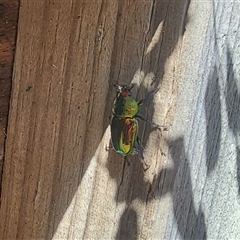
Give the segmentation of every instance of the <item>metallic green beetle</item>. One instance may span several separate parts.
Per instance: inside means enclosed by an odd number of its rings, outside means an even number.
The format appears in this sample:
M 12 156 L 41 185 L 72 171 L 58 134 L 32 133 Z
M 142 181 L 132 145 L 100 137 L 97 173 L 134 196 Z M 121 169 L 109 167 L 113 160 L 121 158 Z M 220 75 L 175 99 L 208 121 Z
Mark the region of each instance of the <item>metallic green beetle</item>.
M 125 157 L 126 161 L 127 160 L 126 156 L 130 154 L 134 154 L 138 152 L 142 160 L 144 160 L 143 153 L 143 148 L 137 135 L 138 131 L 138 122 L 136 118 L 139 118 L 146 122 L 151 124 L 159 128 L 161 127 L 158 124 L 154 123 L 149 120 L 137 115 L 139 109 L 139 105 L 141 105 L 154 95 L 159 89 L 158 88 L 150 92 L 145 99 L 141 100 L 138 103 L 131 95 L 131 90 L 133 87 L 133 85 L 129 86 L 125 85 L 114 85 L 117 89 L 116 99 L 115 99 L 112 111 L 111 128 L 111 138 L 114 150 L 118 153 Z M 135 145 L 136 141 L 138 145 L 138 149 Z

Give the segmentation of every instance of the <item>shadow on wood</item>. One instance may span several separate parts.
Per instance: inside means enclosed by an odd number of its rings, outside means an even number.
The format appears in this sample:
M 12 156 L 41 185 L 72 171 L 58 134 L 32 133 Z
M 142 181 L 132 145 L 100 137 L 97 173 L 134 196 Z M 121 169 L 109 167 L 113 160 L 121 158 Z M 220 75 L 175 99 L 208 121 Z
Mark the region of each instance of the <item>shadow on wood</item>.
M 7 131 L 7 123 L 9 107 L 12 77 L 13 63 L 14 54 L 15 48 L 17 27 L 18 17 L 18 1 L 15 0 L 10 2 L 6 0 L 5 1 L 1 1 L 0 6 L 0 37 L 1 35 L 0 44 L 0 88 L 1 92 L 0 99 L 0 183 L 2 180 L 2 171 L 4 159 L 4 152 L 5 142 Z

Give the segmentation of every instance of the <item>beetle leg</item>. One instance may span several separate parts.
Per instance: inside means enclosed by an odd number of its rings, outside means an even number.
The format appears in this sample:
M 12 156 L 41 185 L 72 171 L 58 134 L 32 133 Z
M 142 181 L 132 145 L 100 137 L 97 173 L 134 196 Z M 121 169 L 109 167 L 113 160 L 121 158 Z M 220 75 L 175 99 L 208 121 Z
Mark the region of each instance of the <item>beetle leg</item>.
M 140 158 L 144 165 L 143 168 L 144 171 L 148 170 L 150 166 L 145 162 L 143 154 L 143 147 L 139 141 L 141 140 L 138 138 L 137 137 L 137 141 L 138 143 L 140 148 L 134 148 L 132 151 L 131 155 L 133 155 L 137 154 L 141 157 Z
M 143 152 L 144 149 L 141 143 L 141 141 L 138 135 L 136 139 L 136 140 L 138 144 L 139 148 L 138 149 L 138 154 L 140 155 L 141 159 L 144 159 Z
M 113 147 L 107 146 L 106 145 L 105 150 L 108 151 L 114 149 Z
M 149 124 L 159 128 L 161 127 L 157 124 L 149 120 L 142 117 L 143 116 L 136 115 L 135 118 L 139 118 L 143 121 L 149 123 Z
M 140 100 L 138 103 L 138 105 L 142 105 L 143 104 L 153 97 L 159 90 L 160 88 L 159 87 L 155 89 L 148 93 L 148 94 L 145 98 Z
M 154 126 L 163 131 L 167 131 L 168 129 L 168 127 L 167 126 L 159 125 L 149 120 L 142 117 L 143 116 L 136 115 L 135 118 L 139 118 L 143 121 L 149 124 Z
M 139 118 L 143 121 L 149 123 L 149 124 L 159 128 L 160 126 L 157 124 L 147 119 L 146 119 L 139 115 L 134 116 L 137 118 Z

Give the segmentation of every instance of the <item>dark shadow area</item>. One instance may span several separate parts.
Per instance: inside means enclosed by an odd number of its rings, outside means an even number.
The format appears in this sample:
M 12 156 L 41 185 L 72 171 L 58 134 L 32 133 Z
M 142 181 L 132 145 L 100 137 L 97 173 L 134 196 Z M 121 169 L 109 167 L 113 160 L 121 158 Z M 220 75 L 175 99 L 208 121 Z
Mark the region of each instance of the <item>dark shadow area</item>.
M 200 204 L 198 211 L 194 208 L 194 204 L 192 188 L 190 172 L 187 153 L 185 151 L 183 141 L 184 143 L 184 138 L 180 138 L 174 141 L 169 142 L 170 151 L 175 168 L 179 165 L 181 158 L 181 166 L 179 166 L 177 175 L 174 182 L 173 197 L 173 205 L 175 218 L 178 225 L 179 232 L 184 239 L 206 239 L 206 226 L 205 222 L 204 213 L 203 213 Z
M 174 165 L 172 168 L 164 169 L 156 176 L 154 184 L 152 188 L 152 194 L 154 194 L 154 197 L 161 197 L 168 192 L 171 192 L 173 200 L 173 209 L 174 215 L 178 228 L 178 230 L 183 240 L 184 239 L 206 239 L 206 225 L 203 211 L 200 203 L 198 211 L 195 208 L 195 207 L 192 189 L 191 179 L 187 153 L 185 152 L 184 145 L 184 138 L 179 138 L 173 141 L 168 142 L 170 152 Z M 167 240 L 177 236 L 166 236 Z M 171 228 L 167 232 L 171 232 Z M 169 229 L 173 226 L 168 226 Z
M 131 203 L 134 199 L 139 198 L 146 202 L 146 193 L 148 190 L 150 183 L 144 181 L 144 176 L 142 166 L 140 161 L 137 156 L 129 156 L 130 166 L 125 162 L 124 163 L 124 158 L 113 151 L 109 152 L 109 160 L 107 166 L 108 170 L 111 175 L 111 177 L 116 179 L 118 186 L 118 190 L 115 197 L 117 202 L 123 202 L 123 201 L 127 203 L 127 207 L 121 218 L 117 235 L 116 234 L 116 239 L 138 239 L 137 230 L 137 221 L 138 217 L 136 212 L 131 208 Z
M 228 123 L 230 128 L 235 136 L 236 136 L 240 129 L 240 120 L 239 116 L 240 104 L 240 94 L 238 90 L 237 82 L 233 69 L 232 54 L 228 48 L 227 53 L 227 87 L 226 96 L 227 113 L 229 122 Z
M 9 0 L 2 0 L 0 4 L 0 93 L 1 91 L 0 98 L 0 196 L 1 194 L 3 166 L 4 162 L 5 142 L 7 131 L 7 126 L 9 110 L 10 99 L 12 83 L 12 75 L 15 50 L 17 30 L 18 18 L 19 1 L 17 0 L 7 1 Z
M 176 1 L 164 1 L 158 0 L 154 1 L 150 18 L 149 28 L 145 40 L 145 53 L 142 60 L 141 69 L 146 73 L 153 72 L 156 76 L 156 82 L 154 82 L 154 86 L 159 86 L 159 84 L 162 80 L 164 73 L 164 66 L 166 61 L 175 49 L 179 40 L 179 38 L 183 36 L 188 19 L 189 21 L 187 14 L 190 2 L 190 0 Z M 160 24 L 162 24 L 162 29 L 161 34 L 159 37 L 159 41 L 157 42 L 149 53 L 146 53 L 147 48 L 152 41 L 154 35 Z
M 206 126 L 206 159 L 207 171 L 208 175 L 211 171 L 213 171 L 217 163 L 219 156 L 220 149 L 221 127 L 221 110 L 220 91 L 219 87 L 217 70 L 215 65 L 211 73 L 208 78 L 208 82 L 206 91 L 205 96 L 205 104 Z
M 114 99 L 116 92 L 113 86 L 114 83 L 123 84 L 129 84 L 138 70 L 142 71 L 145 76 L 149 73 L 154 73 L 154 78 L 148 80 L 151 82 L 140 83 L 139 88 L 133 89 L 133 96 L 138 100 L 144 98 L 149 91 L 144 85 L 152 85 L 152 89 L 160 86 L 164 73 L 164 66 L 166 61 L 176 47 L 180 37 L 184 34 L 186 25 L 188 20 L 187 13 L 190 0 L 178 1 L 153 1 L 150 9 L 144 18 L 148 17 L 149 21 L 148 26 L 143 25 L 142 15 L 135 14 L 143 8 L 145 12 L 147 8 L 139 3 L 128 3 L 124 1 L 119 6 L 117 16 L 118 27 L 115 36 L 115 48 L 112 55 L 109 89 L 107 99 Z M 130 166 L 125 166 L 123 158 L 113 151 L 110 151 L 107 166 L 111 178 L 115 179 L 118 186 L 118 191 L 116 195 L 116 202 L 126 202 L 129 208 L 133 200 L 138 199 L 146 203 L 150 200 L 154 194 L 152 190 L 155 183 L 151 183 L 144 180 L 144 173 L 142 169 L 142 164 L 137 156 L 129 156 Z M 118 239 L 131 239 L 133 232 L 125 227 L 135 229 L 137 217 L 136 212 L 132 211 L 125 211 L 121 219 L 117 236 Z M 139 137 L 144 136 L 141 140 L 144 148 L 149 136 L 149 134 L 153 128 L 149 125 L 139 120 Z M 145 118 L 152 120 L 154 109 L 151 99 L 148 103 L 140 108 L 139 114 Z M 161 23 L 163 24 L 161 36 L 158 41 L 150 52 L 145 53 L 156 31 Z M 176 169 L 166 170 L 165 174 L 169 175 L 168 181 L 164 181 L 164 185 L 162 191 L 169 191 L 169 188 L 172 183 L 170 176 L 174 177 Z M 106 122 L 104 129 L 106 129 L 109 122 L 108 118 L 111 113 L 113 101 L 106 102 L 105 114 Z M 128 22 L 130 14 L 134 24 Z M 163 177 L 163 170 L 158 177 Z M 134 220 L 131 225 L 129 219 Z M 158 178 L 154 181 L 160 181 Z M 187 229 L 181 229 L 182 232 Z M 128 221 L 127 226 L 125 221 Z
M 125 240 L 127 239 L 136 240 L 138 239 L 137 235 L 137 229 L 138 225 L 137 220 L 137 215 L 135 211 L 133 209 L 127 208 L 122 215 L 120 220 L 121 230 L 122 231 L 119 231 L 116 237 L 117 240 Z
M 140 69 L 142 71 L 147 75 L 149 73 L 154 73 L 155 77 L 149 80 L 147 84 L 152 85 L 153 89 L 160 86 L 163 80 L 165 64 L 167 60 L 171 55 L 176 48 L 178 43 L 181 42 L 181 39 L 185 31 L 186 25 L 189 20 L 188 15 L 187 17 L 188 9 L 190 4 L 190 0 L 176 1 L 164 1 L 158 0 L 153 3 L 148 32 L 144 40 L 145 44 L 144 55 L 143 53 Z M 153 116 L 154 110 L 154 105 L 149 101 L 146 105 L 141 108 L 139 112 L 140 115 L 151 120 Z M 140 132 L 140 136 L 143 136 L 142 142 L 144 147 L 149 137 L 149 134 L 152 128 L 151 126 L 140 121 L 140 129 L 144 129 L 143 133 Z M 148 54 L 146 51 L 153 39 L 153 37 L 156 33 L 158 28 L 162 23 L 162 28 L 161 35 L 159 36 L 159 40 Z M 139 92 L 137 92 L 137 98 L 140 99 L 147 95 L 148 90 L 145 88 L 146 82 L 141 82 Z M 163 125 L 163 122 L 158 124 Z
M 238 193 L 240 196 L 240 150 L 238 147 L 237 150 L 237 174 L 238 188 Z
M 222 71 L 218 68 L 217 64 L 219 64 L 219 53 L 217 39 L 217 30 L 216 21 L 215 17 L 216 17 L 215 7 L 212 8 L 213 14 L 213 24 L 212 29 L 213 27 L 214 49 L 214 57 L 213 59 L 214 63 L 210 70 L 205 96 L 205 105 L 206 127 L 206 158 L 207 174 L 210 174 L 215 168 L 217 164 L 219 156 L 220 150 L 220 143 L 222 126 L 221 125 L 221 107 L 220 92 L 219 79 L 219 75 L 218 71 Z M 213 2 L 213 6 L 215 5 Z
M 227 87 L 225 96 L 226 100 L 227 112 L 228 120 L 228 124 L 235 138 L 236 144 L 235 142 L 236 147 L 237 159 L 236 157 L 237 165 L 237 174 L 238 188 L 239 186 L 238 192 L 240 196 L 240 158 L 238 144 L 238 136 L 240 133 L 240 120 L 239 116 L 240 112 L 240 93 L 238 89 L 239 88 L 237 84 L 237 79 L 234 72 L 233 67 L 232 54 L 228 47 L 227 52 L 227 83 L 226 87 Z

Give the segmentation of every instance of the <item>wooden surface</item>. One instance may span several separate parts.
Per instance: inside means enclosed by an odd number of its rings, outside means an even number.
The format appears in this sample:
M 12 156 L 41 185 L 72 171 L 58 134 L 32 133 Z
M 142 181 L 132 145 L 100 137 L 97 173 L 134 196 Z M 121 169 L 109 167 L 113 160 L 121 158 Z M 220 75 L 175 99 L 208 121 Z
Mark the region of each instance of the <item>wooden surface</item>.
M 2 172 L 4 157 L 4 152 L 5 142 L 7 131 L 7 123 L 9 107 L 9 102 L 10 98 L 12 77 L 13 63 L 14 54 L 16 42 L 17 23 L 18 17 L 18 1 L 14 0 L 15 1 L 2 0 L 0 3 L 0 88 L 1 92 L 0 97 L 0 183 L 2 179 Z
M 2 185 L 0 216 L 0 239 L 176 239 L 240 239 L 239 221 L 240 217 L 239 202 L 240 170 L 239 119 L 240 82 L 239 77 L 239 2 L 161 1 L 64 1 L 54 0 L 37 1 L 23 0 L 20 5 L 16 55 L 14 63 L 12 89 Z M 158 86 L 160 90 L 151 101 L 140 109 L 141 115 L 160 124 L 169 126 L 169 132 L 161 132 L 141 122 L 139 134 L 143 142 L 145 159 L 151 167 L 145 173 L 137 156 L 130 157 L 131 166 L 125 166 L 123 158 L 112 151 L 105 151 L 110 144 L 109 117 L 115 93 L 114 83 L 125 84 L 136 83 L 133 94 L 137 99 L 143 98 L 149 91 Z

